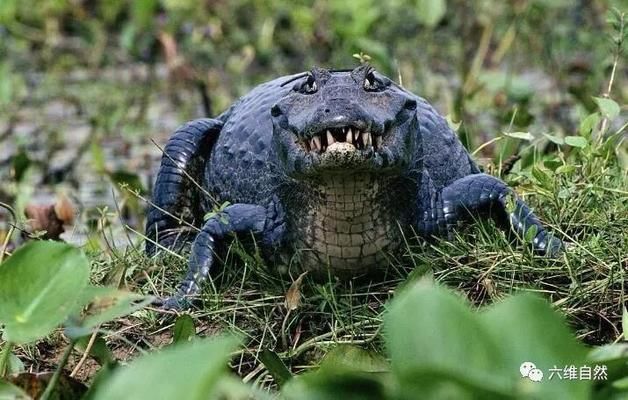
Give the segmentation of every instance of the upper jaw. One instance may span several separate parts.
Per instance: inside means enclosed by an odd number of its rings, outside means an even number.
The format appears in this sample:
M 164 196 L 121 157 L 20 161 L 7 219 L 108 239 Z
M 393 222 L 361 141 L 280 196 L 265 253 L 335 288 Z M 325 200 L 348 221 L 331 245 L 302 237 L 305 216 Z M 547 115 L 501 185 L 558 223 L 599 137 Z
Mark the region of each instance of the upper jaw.
M 323 128 L 306 137 L 302 137 L 298 140 L 298 144 L 302 147 L 304 151 L 316 154 L 322 154 L 326 152 L 330 146 L 336 143 L 345 143 L 352 146 L 357 150 L 372 150 L 377 151 L 382 145 L 383 135 L 361 124 L 346 124 L 348 125 L 331 126 Z

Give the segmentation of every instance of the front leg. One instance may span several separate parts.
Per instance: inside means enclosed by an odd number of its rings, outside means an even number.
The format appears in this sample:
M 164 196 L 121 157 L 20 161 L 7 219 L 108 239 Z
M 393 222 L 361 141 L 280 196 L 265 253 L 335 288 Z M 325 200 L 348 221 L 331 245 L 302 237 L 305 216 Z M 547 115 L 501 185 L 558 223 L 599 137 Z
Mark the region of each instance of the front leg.
M 533 248 L 536 253 L 552 257 L 557 255 L 562 247 L 561 241 L 548 233 L 528 206 L 520 199 L 514 193 L 504 182 L 492 176 L 484 174 L 473 174 L 457 180 L 443 189 L 441 194 L 442 208 L 442 214 L 448 230 L 455 226 L 459 220 L 471 220 L 480 217 L 488 217 L 493 219 L 500 228 L 507 230 L 512 229 L 520 237 L 525 237 L 530 228 L 537 230 L 532 240 Z
M 264 243 L 271 246 L 279 242 L 283 233 L 282 214 L 277 212 L 275 206 L 267 208 L 258 205 L 246 204 L 235 204 L 227 207 L 222 211 L 209 218 L 205 223 L 193 243 L 189 260 L 188 270 L 185 279 L 181 282 L 175 295 L 165 300 L 162 305 L 165 309 L 178 309 L 187 308 L 190 304 L 188 299 L 198 293 L 202 284 L 208 277 L 214 262 L 214 257 L 217 246 L 225 243 L 231 239 L 232 234 L 241 233 L 263 234 Z

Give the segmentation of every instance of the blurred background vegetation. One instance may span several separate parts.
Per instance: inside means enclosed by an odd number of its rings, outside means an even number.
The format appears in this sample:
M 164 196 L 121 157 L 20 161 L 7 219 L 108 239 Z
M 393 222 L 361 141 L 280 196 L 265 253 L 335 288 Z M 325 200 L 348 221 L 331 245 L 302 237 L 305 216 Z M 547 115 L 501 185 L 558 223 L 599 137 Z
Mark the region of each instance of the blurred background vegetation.
M 144 212 L 163 146 L 171 132 L 185 120 L 217 114 L 257 84 L 278 76 L 299 72 L 315 66 L 343 68 L 368 60 L 385 74 L 437 105 L 484 169 L 518 185 L 527 185 L 528 192 L 567 199 L 577 187 L 560 187 L 553 178 L 563 162 L 578 163 L 580 159 L 566 160 L 563 138 L 582 133 L 581 120 L 599 108 L 594 96 L 610 97 L 623 107 L 605 130 L 611 133 L 625 129 L 628 89 L 625 53 L 619 52 L 621 13 L 627 9 L 625 0 L 515 0 L 503 1 L 423 0 L 237 1 L 147 0 L 1 0 L 0 5 L 0 182 L 0 202 L 12 206 L 14 218 L 40 221 L 29 231 L 52 230 L 48 220 L 73 227 L 63 237 L 97 251 L 112 251 L 117 243 L 141 243 Z M 0 207 L 0 244 L 9 236 L 12 215 Z M 585 148 L 588 138 L 569 141 L 570 147 Z M 624 169 L 628 164 L 625 148 L 616 152 Z M 541 169 L 530 169 L 539 158 L 545 161 Z M 566 177 L 573 184 L 584 175 Z M 588 119 L 589 129 L 600 121 Z M 610 76 L 616 81 L 609 92 Z M 559 171 L 573 173 L 571 167 Z
M 462 141 L 486 171 L 502 177 L 532 204 L 545 222 L 577 248 L 559 261 L 538 260 L 525 252 L 513 251 L 495 230 L 475 232 L 475 240 L 459 240 L 441 247 L 418 246 L 402 259 L 420 274 L 435 269 L 435 279 L 463 290 L 474 303 L 483 304 L 524 287 L 543 294 L 566 314 L 580 338 L 592 344 L 617 340 L 625 291 L 628 239 L 625 235 L 628 158 L 625 141 L 604 142 L 595 133 L 625 137 L 628 91 L 626 53 L 618 52 L 620 13 L 628 11 L 627 0 L 393 0 L 265 1 L 243 0 L 0 0 L 0 206 L 0 236 L 0 250 L 7 241 L 9 251 L 27 235 L 11 235 L 15 228 L 83 244 L 92 254 L 92 281 L 107 284 L 128 284 L 132 289 L 158 295 L 170 294 L 185 268 L 186 260 L 147 260 L 140 255 L 145 211 L 163 146 L 171 132 L 185 120 L 218 114 L 257 84 L 279 76 L 318 67 L 347 68 L 367 59 L 379 70 L 434 104 L 457 131 Z M 282 351 L 310 337 L 312 346 L 340 338 L 379 343 L 379 324 L 384 302 L 409 274 L 405 269 L 389 280 L 336 295 L 334 284 L 305 288 L 306 303 L 296 312 L 284 314 L 283 304 L 288 282 L 255 270 L 259 260 L 249 257 L 237 246 L 228 255 L 229 262 L 246 265 L 224 278 L 219 292 L 206 295 L 205 310 L 194 316 L 202 335 L 217 331 L 210 318 L 245 334 L 255 355 L 241 374 L 258 371 L 257 350 L 278 346 Z M 119 321 L 119 357 L 124 358 L 140 347 L 161 346 L 165 340 L 153 314 L 136 321 Z M 60 336 L 55 336 L 50 344 L 23 350 L 32 365 L 55 363 Z M 296 370 L 311 367 L 299 354 L 293 360 Z M 601 102 L 603 97 L 610 97 L 620 106 Z
M 11 184 L 0 189 L 0 201 L 35 195 L 16 188 L 20 181 L 69 184 L 80 189 L 76 200 L 88 206 L 112 206 L 110 190 L 99 181 L 130 184 L 145 193 L 150 192 L 151 172 L 155 170 L 160 151 L 151 141 L 163 144 L 168 135 L 180 122 L 209 114 L 216 115 L 258 83 L 285 74 L 298 72 L 315 66 L 348 67 L 358 63 L 353 54 L 365 53 L 372 64 L 411 90 L 431 100 L 451 121 L 462 122 L 458 134 L 471 151 L 505 131 L 526 131 L 539 138 L 544 133 L 562 136 L 573 134 L 581 117 L 598 108 L 592 98 L 604 93 L 613 63 L 611 29 L 606 21 L 610 8 L 626 8 L 623 0 L 524 0 L 494 1 L 432 0 L 278 1 L 106 0 L 1 0 L 0 13 L 0 179 Z M 514 139 L 483 147 L 477 156 L 504 160 L 520 151 L 521 143 Z M 613 98 L 624 105 L 628 92 L 625 81 L 614 87 Z M 617 77 L 626 77 L 625 63 L 621 63 Z M 95 212 L 92 222 L 103 216 Z

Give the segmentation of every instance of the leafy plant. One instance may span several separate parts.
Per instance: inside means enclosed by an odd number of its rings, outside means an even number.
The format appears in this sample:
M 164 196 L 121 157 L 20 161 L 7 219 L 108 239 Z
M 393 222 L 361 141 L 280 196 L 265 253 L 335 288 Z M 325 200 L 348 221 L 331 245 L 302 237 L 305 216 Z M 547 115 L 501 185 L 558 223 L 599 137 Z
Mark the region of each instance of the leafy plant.
M 318 370 L 293 378 L 288 372 L 280 374 L 286 382 L 279 396 L 286 399 L 413 399 L 417 398 L 438 399 L 602 399 L 617 398 L 628 393 L 625 382 L 628 371 L 628 344 L 618 344 L 595 349 L 587 354 L 587 349 L 574 338 L 560 316 L 543 300 L 528 294 L 517 295 L 478 312 L 471 309 L 459 295 L 445 288 L 423 281 L 404 289 L 391 303 L 385 321 L 385 338 L 390 357 L 390 364 L 379 354 L 348 345 L 341 345 L 328 353 Z M 234 339 L 216 338 L 176 344 L 158 353 L 145 356 L 111 374 L 95 393 L 94 399 L 175 397 L 184 392 L 187 398 L 216 398 L 217 392 L 228 387 L 233 398 L 265 398 L 265 394 L 248 389 L 228 374 L 224 366 L 235 346 Z M 589 369 L 589 375 L 561 376 L 563 371 Z M 276 355 L 268 356 L 266 363 L 281 364 Z
M 352 346 L 340 346 L 328 353 L 317 371 L 293 377 L 276 353 L 267 351 L 262 360 L 284 384 L 280 396 L 287 399 L 335 399 L 339 396 L 365 399 L 462 398 L 527 399 L 531 398 L 574 399 L 605 399 L 627 393 L 625 382 L 628 372 L 628 344 L 624 343 L 597 348 L 590 352 L 574 338 L 562 320 L 546 302 L 529 294 L 516 295 L 476 312 L 457 294 L 438 285 L 422 281 L 402 288 L 390 305 L 384 321 L 384 334 L 390 362 L 378 354 Z M 92 287 L 87 284 L 88 264 L 82 253 L 69 245 L 37 241 L 22 248 L 0 266 L 1 303 L 6 304 L 0 316 L 6 338 L 22 344 L 46 335 L 72 314 L 66 325 L 71 342 L 42 397 L 48 397 L 58 381 L 64 364 L 79 336 L 92 333 L 101 324 L 144 306 L 146 299 L 114 290 Z M 126 367 L 104 368 L 86 397 L 95 399 L 176 397 L 181 392 L 188 398 L 203 398 L 227 395 L 231 398 L 264 398 L 266 394 L 254 391 L 226 372 L 225 364 L 237 344 L 233 339 L 221 338 L 206 340 L 194 339 L 194 322 L 187 316 L 177 319 L 175 344 L 157 353 L 143 356 Z M 549 373 L 595 366 L 596 373 L 585 379 L 561 379 Z M 0 391 L 8 396 L 19 396 L 19 389 L 3 381 Z M 522 376 L 524 363 L 534 363 L 535 377 Z M 87 316 L 79 317 L 75 312 L 89 302 Z M 31 283 L 23 288 L 16 284 L 16 279 L 27 279 Z M 10 341 L 3 350 L 5 366 L 11 346 Z M 41 254 L 54 255 L 46 264 Z M 61 310 L 54 313 L 43 305 Z M 61 298 L 68 302 L 60 306 Z
M 628 374 L 628 343 L 611 346 L 614 350 L 603 355 L 596 349 L 587 356 L 587 349 L 575 339 L 560 317 L 543 300 L 528 294 L 517 295 L 478 312 L 473 312 L 460 296 L 444 288 L 423 282 L 407 288 L 392 301 L 384 324 L 386 344 L 391 358 L 389 373 L 374 372 L 369 358 L 351 359 L 350 363 L 323 363 L 320 370 L 292 379 L 282 393 L 287 399 L 336 399 L 341 393 L 348 398 L 375 399 L 453 398 L 460 399 L 576 399 L 607 398 L 627 394 L 623 382 Z M 601 368 L 606 366 L 608 374 L 581 380 L 562 379 L 548 373 L 554 369 L 590 367 L 594 363 Z M 536 382 L 522 374 L 522 363 L 531 362 L 542 372 L 541 381 Z
M 228 379 L 226 363 L 231 352 L 235 349 L 237 342 L 231 338 L 214 338 L 209 340 L 198 340 L 187 343 L 181 343 L 137 360 L 127 367 L 119 369 L 110 376 L 106 384 L 102 384 L 94 395 L 94 399 L 99 400 L 129 398 L 136 399 L 154 399 L 158 398 L 169 399 L 178 398 L 184 393 L 185 399 L 197 399 L 218 398 L 216 393 L 224 380 Z
M 87 286 L 89 275 L 89 263 L 86 257 L 77 249 L 67 245 L 53 242 L 32 242 L 19 249 L 0 266 L 0 302 L 3 306 L 0 310 L 0 321 L 4 326 L 3 339 L 15 343 L 27 343 L 44 337 L 64 321 L 77 306 L 82 292 Z
M 29 243 L 19 249 L 0 265 L 0 324 L 5 342 L 0 359 L 0 378 L 6 374 L 13 346 L 17 344 L 25 344 L 45 337 L 61 324 L 65 324 L 70 343 L 64 352 L 55 372 L 50 378 L 45 390 L 41 395 L 41 399 L 47 399 L 52 393 L 61 376 L 62 371 L 74 346 L 84 335 L 91 334 L 103 323 L 133 312 L 144 306 L 153 299 L 149 296 L 137 295 L 112 288 L 94 287 L 89 285 L 89 261 L 79 249 L 63 243 L 38 241 Z M 3 390 L 14 391 L 7 382 L 2 382 Z

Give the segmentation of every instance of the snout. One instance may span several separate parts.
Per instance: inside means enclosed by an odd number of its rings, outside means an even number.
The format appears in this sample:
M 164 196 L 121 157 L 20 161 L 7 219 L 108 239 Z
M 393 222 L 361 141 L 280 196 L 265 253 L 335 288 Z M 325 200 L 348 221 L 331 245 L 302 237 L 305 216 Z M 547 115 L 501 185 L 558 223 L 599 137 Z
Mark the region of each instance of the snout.
M 310 138 L 325 131 L 340 128 L 347 128 L 351 127 L 360 131 L 365 131 L 375 133 L 383 133 L 383 125 L 380 126 L 357 102 L 345 99 L 337 99 L 331 100 L 320 106 L 316 110 L 312 115 L 311 119 L 305 123 L 304 127 L 297 127 L 299 136 L 306 138 Z

